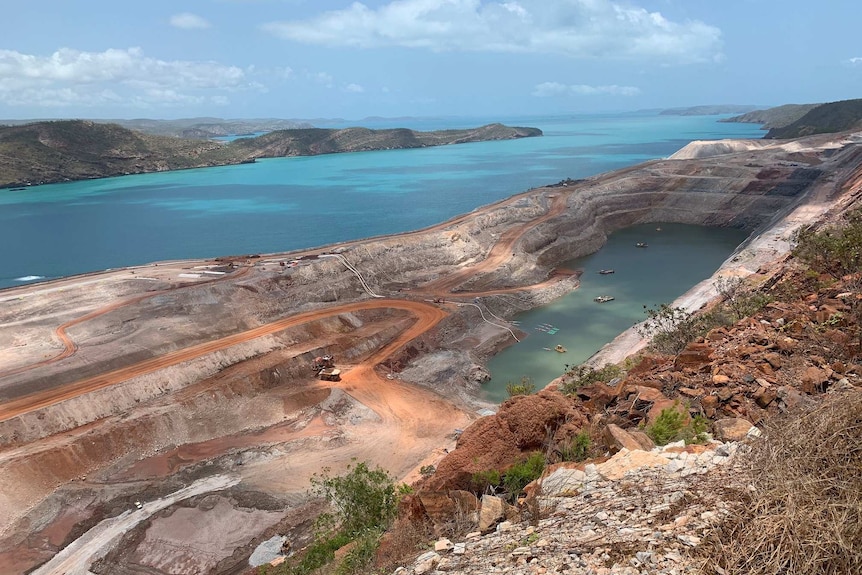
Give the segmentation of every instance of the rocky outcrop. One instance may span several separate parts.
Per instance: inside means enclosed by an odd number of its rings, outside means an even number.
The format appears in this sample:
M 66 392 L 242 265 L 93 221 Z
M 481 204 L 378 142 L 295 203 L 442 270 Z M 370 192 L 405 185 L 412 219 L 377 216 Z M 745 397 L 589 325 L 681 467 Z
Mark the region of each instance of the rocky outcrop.
M 707 446 L 671 445 L 649 451 L 622 451 L 604 463 L 556 466 L 548 470 L 540 481 L 528 488 L 537 501 L 538 517 L 526 517 L 530 512 L 523 508 L 521 518 L 506 516 L 503 502 L 488 498 L 488 519 L 484 527 L 459 538 L 440 539 L 431 550 L 395 572 L 404 575 L 448 573 L 466 575 L 497 573 L 532 575 L 536 573 L 605 574 L 635 574 L 645 572 L 666 575 L 685 572 L 696 564 L 690 551 L 697 549 L 716 523 L 730 514 L 731 505 L 722 498 L 727 492 L 708 488 L 710 477 L 733 477 L 732 472 L 724 472 L 736 458 L 742 443 L 714 443 Z
M 567 398 L 556 390 L 544 390 L 534 395 L 513 397 L 502 404 L 496 415 L 481 418 L 464 431 L 458 441 L 457 448 L 444 457 L 437 467 L 427 486 L 431 490 L 470 489 L 473 475 L 493 469 L 504 469 L 518 462 L 531 452 L 542 449 L 549 442 L 561 442 L 575 436 L 587 423 L 586 416 Z

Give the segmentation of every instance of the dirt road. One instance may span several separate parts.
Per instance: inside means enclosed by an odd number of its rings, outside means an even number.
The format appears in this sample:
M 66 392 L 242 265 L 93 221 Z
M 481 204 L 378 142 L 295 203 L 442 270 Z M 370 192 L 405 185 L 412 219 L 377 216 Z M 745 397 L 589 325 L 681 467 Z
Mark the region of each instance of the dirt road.
M 192 346 L 146 360 L 96 376 L 83 379 L 58 388 L 35 393 L 0 404 L 0 422 L 13 417 L 116 384 L 143 375 L 260 337 L 272 334 L 294 326 L 344 313 L 373 309 L 398 309 L 410 312 L 417 318 L 417 324 L 406 333 L 420 335 L 435 325 L 445 316 L 445 312 L 436 306 L 425 303 L 404 300 L 374 299 L 291 316 L 242 332 L 208 342 Z M 403 336 L 396 341 L 406 343 Z M 391 346 L 387 346 L 386 350 L 391 350 Z
M 143 503 L 140 509 L 130 510 L 110 519 L 103 520 L 61 551 L 49 561 L 34 571 L 31 575 L 88 575 L 91 564 L 102 556 L 112 542 L 157 512 L 192 496 L 225 489 L 239 483 L 240 478 L 221 475 L 205 478 L 167 496 L 154 501 Z

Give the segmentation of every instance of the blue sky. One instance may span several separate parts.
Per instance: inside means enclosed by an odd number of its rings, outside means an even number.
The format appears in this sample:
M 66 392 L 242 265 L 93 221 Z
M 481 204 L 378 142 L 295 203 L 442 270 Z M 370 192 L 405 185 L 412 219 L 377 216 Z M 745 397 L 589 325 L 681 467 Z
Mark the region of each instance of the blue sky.
M 830 101 L 862 97 L 862 43 L 858 42 L 862 3 L 858 0 L 503 0 L 157 0 L 0 0 L 3 28 L 0 38 L 0 118 L 173 118 L 199 116 L 361 119 L 366 116 L 517 115 L 610 111 L 726 103 L 769 105 Z

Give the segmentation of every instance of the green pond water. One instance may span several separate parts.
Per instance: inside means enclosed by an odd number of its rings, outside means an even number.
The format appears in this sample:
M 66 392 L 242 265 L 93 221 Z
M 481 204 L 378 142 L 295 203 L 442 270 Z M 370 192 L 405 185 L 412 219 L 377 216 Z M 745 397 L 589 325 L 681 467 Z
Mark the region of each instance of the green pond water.
M 583 362 L 627 328 L 646 318 L 643 308 L 669 303 L 712 274 L 746 237 L 747 233 L 739 230 L 676 224 L 643 224 L 615 232 L 598 252 L 582 258 L 571 260 L 561 267 L 583 270 L 579 289 L 547 305 L 521 314 L 513 318 L 528 335 L 522 341 L 507 348 L 492 358 L 488 365 L 493 379 L 482 386 L 486 399 L 498 402 L 507 399 L 506 384 L 529 376 L 539 389 L 564 372 L 567 364 L 573 366 Z M 596 303 L 593 298 L 603 295 L 614 296 L 614 301 Z M 497 296 L 482 299 L 494 312 L 494 301 Z M 566 348 L 566 354 L 552 350 L 558 343 Z M 604 275 L 597 273 L 603 269 L 614 269 L 614 274 Z M 638 242 L 647 243 L 647 248 L 635 247 Z

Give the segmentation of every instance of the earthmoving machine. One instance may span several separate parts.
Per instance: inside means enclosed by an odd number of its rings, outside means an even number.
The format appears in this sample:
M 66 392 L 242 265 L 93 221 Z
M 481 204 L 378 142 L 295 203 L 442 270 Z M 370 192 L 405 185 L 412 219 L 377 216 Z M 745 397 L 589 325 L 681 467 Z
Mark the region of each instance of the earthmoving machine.
M 331 368 L 324 368 L 319 372 L 318 376 L 321 380 L 328 381 L 340 381 L 340 376 L 341 370 L 333 367 Z
M 340 370 L 335 367 L 333 355 L 327 355 L 316 357 L 312 365 L 312 369 L 321 380 L 330 381 L 340 381 Z

